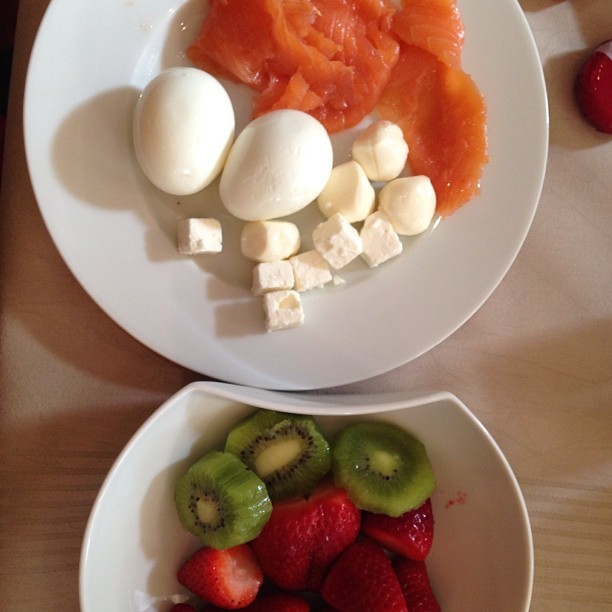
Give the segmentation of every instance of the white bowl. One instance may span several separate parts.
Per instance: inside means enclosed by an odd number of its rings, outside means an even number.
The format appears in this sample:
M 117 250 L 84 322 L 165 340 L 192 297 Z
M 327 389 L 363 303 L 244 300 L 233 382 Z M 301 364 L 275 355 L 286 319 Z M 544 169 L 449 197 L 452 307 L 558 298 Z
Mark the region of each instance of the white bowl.
M 393 394 L 379 395 L 314 395 L 283 393 L 219 383 L 192 383 L 168 400 L 146 421 L 119 456 L 101 488 L 90 517 L 83 542 L 80 572 L 80 595 L 82 612 L 164 612 L 185 592 L 174 577 L 182 560 L 200 544 L 178 524 L 173 501 L 173 485 L 189 464 L 210 449 L 222 447 L 230 426 L 258 407 L 314 415 L 324 430 L 332 433 L 349 422 L 365 418 L 390 420 L 413 432 L 425 444 L 437 478 L 437 486 L 432 498 L 435 523 L 434 542 L 427 561 L 432 584 L 444 612 L 491 610 L 498 612 L 526 612 L 529 608 L 533 576 L 533 548 L 529 520 L 522 494 L 509 464 L 491 436 L 465 406 L 453 395 L 443 392 L 426 395 Z

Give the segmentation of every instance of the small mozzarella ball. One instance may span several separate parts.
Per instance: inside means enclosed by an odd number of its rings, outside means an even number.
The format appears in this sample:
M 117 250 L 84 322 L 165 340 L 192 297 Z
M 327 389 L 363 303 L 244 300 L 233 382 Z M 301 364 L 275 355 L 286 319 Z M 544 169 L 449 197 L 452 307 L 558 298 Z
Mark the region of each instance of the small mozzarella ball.
M 363 221 L 375 208 L 375 192 L 360 164 L 352 160 L 336 166 L 332 169 L 328 182 L 317 198 L 318 205 L 322 213 L 328 218 L 339 212 L 349 223 Z
M 251 260 L 258 262 L 270 262 L 285 259 L 297 253 L 301 245 L 301 240 L 298 227 L 293 223 L 285 221 L 254 221 L 245 223 L 241 233 L 241 250 L 244 256 Z
M 330 138 L 322 124 L 311 116 L 301 111 L 283 109 L 264 114 L 249 123 L 237 137 L 228 157 L 220 182 L 220 197 L 226 209 L 237 218 L 247 221 L 261 221 L 287 216 L 300 210 L 316 199 L 329 178 L 333 163 L 333 152 Z
M 361 135 L 357 137 L 352 146 L 352 156 L 363 168 L 368 178 L 374 181 L 389 181 L 399 176 L 406 165 L 408 153 L 408 147 L 400 127 L 391 121 L 381 120 L 369 125 Z
M 181 67 L 167 70 L 158 75 L 146 86 L 138 100 L 134 111 L 133 140 L 137 159 L 144 173 L 151 182 L 162 191 L 175 195 L 186 195 L 196 193 L 212 182 L 220 174 L 234 138 L 235 118 L 231 100 L 222 85 L 208 73 L 192 67 Z
M 422 175 L 414 176 L 395 179 L 386 184 L 379 193 L 379 209 L 386 214 L 396 232 L 402 235 L 415 235 L 427 230 L 434 216 L 436 205 L 436 195 L 429 177 Z

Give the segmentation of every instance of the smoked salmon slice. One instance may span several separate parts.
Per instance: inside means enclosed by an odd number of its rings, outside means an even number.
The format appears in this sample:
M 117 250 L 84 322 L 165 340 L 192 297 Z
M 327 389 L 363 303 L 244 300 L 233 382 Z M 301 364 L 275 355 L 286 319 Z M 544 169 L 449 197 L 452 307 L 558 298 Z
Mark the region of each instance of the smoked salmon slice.
M 417 46 L 402 44 L 399 59 L 393 70 L 389 83 L 382 93 L 378 107 L 382 117 L 400 124 L 409 147 L 409 165 L 413 174 L 423 174 L 429 176 L 436 192 L 437 200 L 436 212 L 445 218 L 479 193 L 481 176 L 488 159 L 486 129 L 486 109 L 484 99 L 475 83 L 467 73 L 447 65 L 432 53 Z
M 397 13 L 393 19 L 392 29 L 403 42 L 416 46 L 431 52 L 442 61 L 452 67 L 461 69 L 461 54 L 464 38 L 464 26 L 458 9 L 454 0 L 404 0 L 403 9 Z
M 194 65 L 213 74 L 247 84 L 257 92 L 253 103 L 254 117 L 279 107 L 307 111 L 320 121 L 330 133 L 354 126 L 373 110 L 398 58 L 399 44 L 391 29 L 395 8 L 388 0 L 210 0 L 208 13 L 199 36 L 186 52 Z

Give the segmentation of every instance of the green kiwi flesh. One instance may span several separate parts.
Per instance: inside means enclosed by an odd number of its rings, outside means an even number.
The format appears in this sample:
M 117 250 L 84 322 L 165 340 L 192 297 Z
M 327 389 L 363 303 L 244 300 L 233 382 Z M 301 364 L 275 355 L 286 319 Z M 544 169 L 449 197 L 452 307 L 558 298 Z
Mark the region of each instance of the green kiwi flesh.
M 291 497 L 307 495 L 331 469 L 331 450 L 328 442 L 313 418 L 305 415 L 296 415 L 261 409 L 235 426 L 227 436 L 225 451 L 234 454 L 257 474 L 264 482 L 272 500 L 279 500 Z
M 395 517 L 419 506 L 432 494 L 435 484 L 434 473 L 424 445 L 407 431 L 391 423 L 372 421 L 351 424 L 339 432 L 332 446 L 332 471 L 336 485 L 346 490 L 349 496 L 356 505 L 363 510 Z
M 174 499 L 178 515 L 183 527 L 199 538 L 207 546 L 217 549 L 224 549 L 247 542 L 255 538 L 267 522 L 272 510 L 271 501 L 263 481 L 233 454 L 213 451 L 196 461 L 176 483 Z

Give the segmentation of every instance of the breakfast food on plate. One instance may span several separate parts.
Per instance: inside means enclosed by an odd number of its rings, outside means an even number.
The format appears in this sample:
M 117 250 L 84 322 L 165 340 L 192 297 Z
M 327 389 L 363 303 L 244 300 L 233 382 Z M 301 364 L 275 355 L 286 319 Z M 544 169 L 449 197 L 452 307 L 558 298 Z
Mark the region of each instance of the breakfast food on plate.
M 352 157 L 363 169 L 369 180 L 376 181 L 389 181 L 399 176 L 406 166 L 409 150 L 402 131 L 398 125 L 390 121 L 379 120 L 367 127 L 355 140 L 351 148 Z
M 186 52 L 194 65 L 222 77 L 246 84 L 255 91 L 253 116 L 281 108 L 294 108 L 312 114 L 332 133 L 354 126 L 375 109 L 383 118 L 399 125 L 410 150 L 409 160 L 413 173 L 429 175 L 437 194 L 437 213 L 444 218 L 479 194 L 481 175 L 487 162 L 486 109 L 484 99 L 474 81 L 461 67 L 464 26 L 455 0 L 405 0 L 399 8 L 387 0 L 298 0 L 291 2 L 276 0 L 212 0 L 200 34 Z
M 608 40 L 599 45 L 582 66 L 579 72 L 576 82 L 576 94 L 578 103 L 585 117 L 597 130 L 612 135 L 612 40 Z
M 403 245 L 389 219 L 383 211 L 377 211 L 367 217 L 362 227 L 360 234 L 362 241 L 362 251 L 361 256 L 369 267 L 373 268 L 398 255 L 403 251 Z
M 398 43 L 391 31 L 391 21 L 395 11 L 393 5 L 385 0 L 354 0 L 350 2 L 335 0 L 296 0 L 289 2 L 278 0 L 212 0 L 199 37 L 186 52 L 194 65 L 213 74 L 246 84 L 256 91 L 253 109 L 254 117 L 278 108 L 295 108 L 312 114 L 332 133 L 354 126 L 373 110 L 397 58 Z
M 220 173 L 234 138 L 235 120 L 233 107 L 228 94 L 221 84 L 211 75 L 192 67 L 179 67 L 166 70 L 150 81 L 141 94 L 135 107 L 133 127 L 133 139 L 136 156 L 142 170 L 149 180 L 161 190 L 174 195 L 185 195 L 197 193 L 213 181 Z
M 231 453 L 212 451 L 204 456 L 191 466 L 176 484 L 175 491 L 175 503 L 182 525 L 208 546 L 219 549 L 229 548 L 251 540 L 259 533 L 269 517 L 272 509 L 271 502 L 264 484 L 260 478 Z
M 316 249 L 323 257 L 331 267 L 337 270 L 342 268 L 361 254 L 363 249 L 361 237 L 357 229 L 347 221 L 341 213 L 336 213 L 325 221 L 317 225 L 312 234 L 313 242 Z
M 249 259 L 258 262 L 273 262 L 286 259 L 299 251 L 301 244 L 301 238 L 299 229 L 294 223 L 287 221 L 272 220 L 268 221 L 252 221 L 245 223 L 241 232 L 240 242 L 242 254 Z
M 360 422 L 348 426 L 336 437 L 332 451 L 332 470 L 335 482 L 347 491 L 352 500 L 363 510 L 396 517 L 421 505 L 431 494 L 435 486 L 435 477 L 424 446 L 419 440 L 406 431 L 389 423 L 379 422 Z
M 209 218 L 188 218 L 186 219 L 180 219 L 177 224 L 177 239 L 179 252 L 184 255 L 193 255 L 217 253 L 222 250 L 222 228 L 220 223 L 217 219 Z
M 229 153 L 222 173 L 219 187 L 221 200 L 229 212 L 239 219 L 247 221 L 262 221 L 287 216 L 300 210 L 315 200 L 329 178 L 333 164 L 333 151 L 329 135 L 318 121 L 306 113 L 295 110 L 279 110 L 265 114 L 250 122 L 238 135 Z
M 281 289 L 276 291 L 265 292 L 263 296 L 263 307 L 265 318 L 265 325 L 268 332 L 273 331 L 290 328 L 299 327 L 304 324 L 304 313 L 301 298 L 297 291 L 290 289 Z
M 235 459 L 233 466 L 239 479 L 245 470 L 261 476 L 270 492 L 272 510 L 250 540 L 230 547 L 206 545 L 187 558 L 177 571 L 177 581 L 188 590 L 185 600 L 171 609 L 180 612 L 186 610 L 206 612 L 240 608 L 248 611 L 283 612 L 332 609 L 347 612 L 378 610 L 419 610 L 436 612 L 440 610 L 425 565 L 434 538 L 434 516 L 429 496 L 435 483 L 423 444 L 401 427 L 386 421 L 356 421 L 328 439 L 313 417 L 260 409 L 234 426 L 226 437 L 225 452 L 215 451 L 218 455 L 229 454 Z M 412 508 L 394 516 L 362 509 L 360 500 L 364 495 L 385 506 L 387 494 Z M 348 489 L 341 484 L 343 468 L 353 472 L 356 465 L 361 472 Z M 347 452 L 346 446 L 364 447 L 366 453 Z M 404 494 L 390 493 L 399 482 Z M 396 467 L 399 473 L 387 478 Z M 330 449 L 335 463 L 329 463 Z M 179 516 L 184 512 L 177 501 Z M 380 481 L 388 479 L 387 489 Z
M 350 160 L 333 167 L 328 181 L 317 198 L 318 207 L 323 215 L 329 218 L 336 213 L 340 213 L 351 223 L 362 221 L 374 210 L 376 203 L 376 193 L 361 164 L 354 160 Z
M 422 175 L 397 178 L 386 184 L 379 193 L 379 208 L 387 217 L 396 232 L 401 235 L 416 235 L 425 231 L 430 225 L 435 214 L 436 202 L 436 193 L 429 177 Z
M 219 200 L 234 219 L 243 222 L 240 245 L 241 255 L 254 262 L 252 293 L 262 299 L 262 312 L 267 332 L 300 327 L 305 319 L 300 293 L 325 286 L 346 283 L 331 273 L 359 259 L 372 269 L 404 252 L 402 237 L 424 233 L 436 218 L 445 218 L 479 193 L 481 175 L 488 160 L 485 101 L 473 79 L 462 69 L 461 54 L 465 30 L 455 0 L 247 0 L 210 0 L 200 34 L 186 51 L 196 68 L 169 69 L 148 83 L 136 107 L 133 139 L 141 168 L 157 187 L 172 194 L 192 194 L 219 177 Z M 178 250 L 183 255 L 211 255 L 222 250 L 222 228 L 217 220 L 203 217 L 178 220 Z M 252 118 L 234 139 L 234 113 L 228 96 L 217 77 L 244 84 L 254 91 Z M 354 126 L 369 117 L 352 142 L 351 159 L 334 162 L 331 134 Z M 306 229 L 286 218 L 314 203 L 325 220 Z
M 331 463 L 331 453 L 329 444 L 314 419 L 310 416 L 292 415 L 266 410 L 260 410 L 234 427 L 228 434 L 224 451 L 233 453 L 263 480 L 272 500 L 276 500 L 308 494 L 324 475 L 328 473 Z

